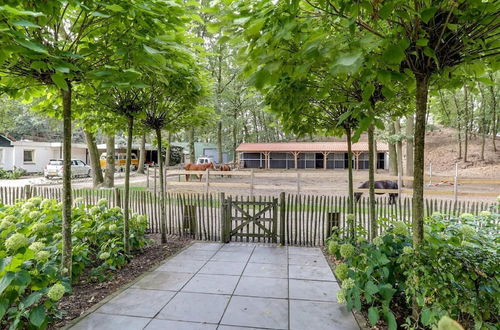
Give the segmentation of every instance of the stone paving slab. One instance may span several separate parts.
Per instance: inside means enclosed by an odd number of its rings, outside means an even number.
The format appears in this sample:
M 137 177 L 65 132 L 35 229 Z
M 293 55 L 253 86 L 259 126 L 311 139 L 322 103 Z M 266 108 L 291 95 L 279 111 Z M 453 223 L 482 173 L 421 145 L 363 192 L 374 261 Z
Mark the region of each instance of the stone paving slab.
M 289 247 L 243 243 L 222 244 L 197 242 L 182 252 L 142 278 L 78 322 L 70 329 L 108 329 L 131 330 L 139 329 L 206 330 L 216 329 L 225 330 L 280 329 L 306 330 L 325 329 L 342 330 L 359 329 L 353 315 L 343 306 L 336 302 L 336 293 L 340 288 L 320 248 Z

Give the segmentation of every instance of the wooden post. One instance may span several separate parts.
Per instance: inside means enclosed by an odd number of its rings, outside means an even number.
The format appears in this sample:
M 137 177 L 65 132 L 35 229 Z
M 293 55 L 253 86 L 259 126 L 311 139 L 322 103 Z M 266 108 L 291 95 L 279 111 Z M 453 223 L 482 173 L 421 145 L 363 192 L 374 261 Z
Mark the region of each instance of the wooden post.
M 147 187 L 149 190 L 150 185 L 149 178 L 150 173 L 149 172 L 149 164 L 146 165 L 146 169 L 147 173 L 146 171 L 147 177 Z
M 254 170 L 252 167 L 251 171 L 251 175 L 250 192 L 250 196 L 253 197 L 254 195 Z
M 157 176 L 156 174 L 157 170 L 156 166 L 154 166 L 154 194 L 156 194 L 157 190 Z M 155 165 L 154 163 L 153 165 Z
M 456 203 L 458 199 L 458 163 L 455 164 L 455 169 L 454 186 L 454 199 Z
M 297 183 L 297 194 L 300 195 L 301 191 L 301 187 L 300 176 L 301 178 L 300 172 L 295 173 L 297 174 L 296 185 Z
M 428 186 L 432 186 L 432 163 L 429 163 L 429 181 Z
M 325 239 L 329 237 L 333 234 L 333 230 L 331 229 L 334 227 L 338 227 L 336 228 L 340 229 L 340 213 L 338 212 L 328 212 L 327 215 L 327 226 L 326 235 Z
M 266 155 L 266 168 L 269 169 L 271 168 L 270 163 L 271 165 L 270 160 L 270 152 L 267 152 Z
M 117 207 L 121 208 L 121 199 L 120 192 L 119 188 L 114 187 L 116 188 L 114 188 L 115 200 L 115 207 Z
M 281 192 L 280 195 L 280 201 L 279 205 L 280 209 L 280 215 L 279 219 L 280 227 L 280 241 L 281 245 L 286 245 L 285 226 L 286 205 L 286 203 L 285 192 Z
M 323 152 L 324 158 L 323 169 L 326 170 L 327 168 L 327 158 L 329 154 L 329 152 Z
M 221 226 L 220 237 L 221 243 L 225 243 L 226 219 L 226 209 L 227 205 L 226 204 L 224 191 L 219 194 L 220 210 L 220 220 Z
M 299 152 L 293 152 L 294 158 L 294 166 L 295 164 L 294 168 L 297 169 L 298 169 L 298 158 Z
M 24 188 L 25 199 L 27 200 L 31 198 L 32 196 L 31 186 L 29 185 L 25 185 Z
M 402 187 L 402 176 L 401 171 L 398 171 L 398 195 L 401 199 Z
M 273 208 L 272 215 L 273 219 L 272 226 L 272 243 L 277 243 L 278 237 L 277 229 L 278 215 L 278 200 L 279 199 L 275 198 L 273 200 Z
M 185 206 L 184 204 L 183 221 L 183 226 L 184 230 L 188 229 L 189 234 L 194 237 L 196 236 L 197 227 L 196 216 L 196 205 L 194 205 L 186 204 Z
M 210 171 L 208 168 L 207 170 L 205 186 L 205 191 L 208 195 L 209 191 L 209 183 Z

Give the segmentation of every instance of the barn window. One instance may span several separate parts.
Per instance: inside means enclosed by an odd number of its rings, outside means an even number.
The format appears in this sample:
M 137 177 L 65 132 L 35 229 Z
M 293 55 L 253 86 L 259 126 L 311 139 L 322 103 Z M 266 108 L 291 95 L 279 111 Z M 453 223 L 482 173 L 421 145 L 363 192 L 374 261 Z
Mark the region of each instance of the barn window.
M 34 158 L 35 150 L 25 149 L 24 148 L 23 155 L 23 162 L 26 163 L 34 163 Z

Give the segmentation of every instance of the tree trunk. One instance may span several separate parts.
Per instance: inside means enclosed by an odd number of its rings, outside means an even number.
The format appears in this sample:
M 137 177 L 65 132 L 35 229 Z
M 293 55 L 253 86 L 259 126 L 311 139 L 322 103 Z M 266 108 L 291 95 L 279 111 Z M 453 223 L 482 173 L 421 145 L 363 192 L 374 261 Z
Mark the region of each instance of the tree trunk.
M 62 90 L 63 114 L 63 148 L 62 152 L 63 156 L 63 195 L 62 218 L 62 254 L 61 271 L 63 275 L 71 278 L 72 274 L 72 237 L 71 233 L 72 211 L 71 171 L 71 149 L 72 129 L 71 122 L 72 108 L 71 110 L 72 94 L 71 86 L 68 82 L 68 90 L 66 91 Z
M 498 128 L 497 123 L 496 109 L 497 103 L 494 88 L 494 86 L 489 86 L 492 99 L 492 140 L 493 148 L 495 152 L 497 151 L 496 144 L 496 137 Z M 493 82 L 493 77 L 494 76 L 490 75 L 490 78 Z
M 130 254 L 129 237 L 129 219 L 130 213 L 129 209 L 130 189 L 130 179 L 131 159 L 131 155 L 133 135 L 133 126 L 134 120 L 133 116 L 128 116 L 127 131 L 127 137 L 126 166 L 125 171 L 124 194 L 124 250 L 126 254 Z M 159 155 L 159 159 L 162 157 Z
M 217 162 L 220 163 L 224 162 L 223 161 L 222 144 L 222 122 L 220 119 L 217 123 L 217 148 L 218 158 Z
M 375 202 L 376 204 L 375 195 L 375 183 L 374 185 L 375 180 L 374 176 L 375 172 L 374 161 L 374 126 L 375 125 L 371 124 L 368 129 L 368 134 L 369 156 L 369 195 L 370 217 L 370 239 L 376 238 L 377 234 L 377 226 L 375 210 Z
M 191 163 L 195 163 L 196 159 L 195 158 L 195 147 L 194 136 L 195 134 L 194 129 L 190 129 L 192 130 L 189 130 L 189 146 L 190 154 L 189 152 L 190 161 Z
M 485 146 L 487 130 L 486 119 L 486 100 L 483 89 L 480 85 L 479 88 L 481 95 L 481 149 L 480 160 L 483 161 L 485 160 L 484 154 L 485 152 Z
M 92 178 L 93 180 L 93 187 L 96 188 L 103 184 L 104 181 L 102 171 L 100 167 L 99 154 L 97 146 L 94 135 L 91 131 L 84 129 L 84 132 L 86 140 L 87 147 L 89 151 Z
M 468 93 L 467 86 L 464 86 L 465 111 L 465 129 L 464 154 L 464 162 L 467 162 L 468 152 L 468 144 L 469 136 L 468 138 L 469 132 L 469 118 L 468 99 Z
M 415 142 L 414 158 L 413 205 L 413 221 L 412 225 L 413 229 L 413 243 L 414 247 L 418 247 L 422 241 L 424 233 L 423 229 L 424 217 L 424 164 L 425 136 L 425 122 L 427 109 L 428 91 L 429 80 L 427 76 L 423 76 L 416 74 L 416 113 L 414 142 Z
M 114 134 L 108 134 L 106 140 L 106 162 L 105 177 L 104 186 L 108 188 L 114 187 L 115 160 L 115 138 Z
M 144 165 L 146 161 L 146 133 L 143 133 L 142 137 L 141 138 L 140 153 L 139 158 L 139 162 L 138 166 L 137 173 L 144 174 L 145 172 L 145 165 Z
M 389 174 L 393 176 L 397 176 L 398 174 L 398 165 L 397 161 L 398 155 L 397 157 L 396 143 L 390 141 L 389 145 Z M 393 122 L 388 122 L 389 133 L 391 137 L 391 141 L 394 141 L 394 135 L 396 134 L 395 127 L 395 123 Z
M 406 146 L 406 175 L 412 177 L 414 172 L 414 129 L 415 131 L 414 124 L 414 118 L 413 114 L 406 116 L 406 137 L 407 141 Z M 413 183 L 412 181 L 407 181 L 406 184 L 407 187 L 412 187 Z M 424 125 L 425 123 L 425 117 L 424 119 Z
M 456 118 L 458 135 L 457 137 L 458 139 L 458 159 L 462 159 L 462 148 L 461 129 L 462 129 L 461 124 L 462 119 L 461 117 L 461 113 L 457 98 L 455 93 L 453 93 L 453 97 L 457 113 L 456 115 L 457 119 Z
M 172 135 L 170 131 L 168 131 L 167 134 L 167 140 L 168 144 L 166 148 L 165 162 L 165 166 L 170 166 L 171 160 L 171 143 Z M 166 177 L 165 180 L 167 179 Z
M 236 164 L 237 156 L 236 158 L 237 138 L 237 130 L 238 128 L 236 124 L 237 118 L 237 112 L 235 109 L 233 116 L 233 121 L 234 119 L 232 130 L 233 130 L 232 134 L 233 136 L 233 163 Z
M 394 122 L 395 133 L 399 136 L 399 138 L 397 144 L 397 171 L 402 177 L 403 175 L 403 161 L 402 157 L 403 153 L 403 145 L 401 137 L 401 130 L 400 121 L 398 117 Z
M 354 202 L 353 183 L 353 179 L 352 156 L 352 137 L 351 128 L 349 127 L 345 129 L 347 141 L 348 155 L 348 213 L 350 214 L 354 214 Z
M 165 216 L 166 216 L 164 199 L 165 201 L 165 191 L 164 180 L 163 161 L 161 156 L 158 158 L 159 162 L 159 172 L 160 194 L 160 215 L 161 237 L 161 243 L 164 244 L 167 242 L 166 231 L 166 221 Z M 162 150 L 161 129 L 156 129 L 156 135 L 158 143 L 158 154 L 161 155 L 161 151 Z

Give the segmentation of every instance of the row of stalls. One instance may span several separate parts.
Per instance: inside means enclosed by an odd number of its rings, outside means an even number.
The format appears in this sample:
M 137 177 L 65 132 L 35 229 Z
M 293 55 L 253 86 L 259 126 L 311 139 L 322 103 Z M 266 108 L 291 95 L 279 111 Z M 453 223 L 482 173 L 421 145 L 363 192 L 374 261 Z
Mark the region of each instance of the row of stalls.
M 238 162 L 241 168 L 276 169 L 344 169 L 348 168 L 347 142 L 288 142 L 286 143 L 243 143 L 236 149 L 239 158 Z M 352 144 L 353 161 L 352 159 L 352 167 L 359 170 L 368 169 L 369 163 L 368 145 L 365 141 Z M 376 163 L 377 169 L 386 169 L 388 166 L 388 147 L 386 143 L 380 142 L 376 142 Z

